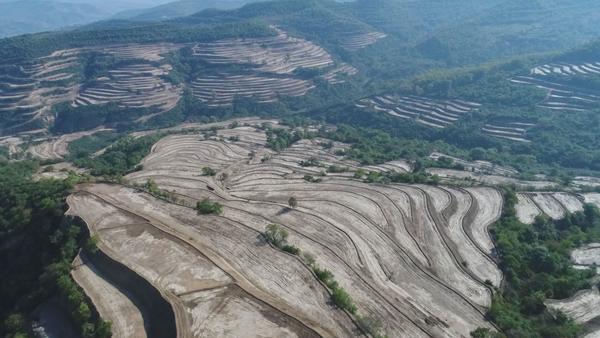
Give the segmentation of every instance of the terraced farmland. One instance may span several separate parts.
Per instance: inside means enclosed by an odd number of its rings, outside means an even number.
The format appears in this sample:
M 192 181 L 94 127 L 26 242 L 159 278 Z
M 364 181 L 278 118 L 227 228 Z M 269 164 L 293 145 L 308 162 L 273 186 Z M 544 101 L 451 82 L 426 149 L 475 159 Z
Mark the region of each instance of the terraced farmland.
M 498 165 L 488 161 L 479 160 L 471 161 L 466 160 L 455 157 L 445 154 L 437 152 L 433 152 L 429 157 L 430 159 L 438 161 L 444 158 L 451 160 L 453 164 L 462 166 L 464 170 L 472 172 L 496 175 L 509 176 L 507 177 L 518 175 L 518 171 L 511 167 Z
M 165 43 L 141 44 L 135 44 L 118 45 L 111 45 L 91 48 L 82 50 L 90 50 L 113 55 L 121 59 L 136 59 L 150 61 L 159 61 L 163 59 L 163 55 L 176 51 L 186 45 L 181 44 Z
M 101 128 L 93 130 L 74 133 L 61 135 L 60 137 L 53 137 L 45 140 L 28 148 L 26 152 L 39 159 L 47 160 L 62 159 L 68 154 L 68 147 L 70 143 L 80 138 L 104 131 L 111 131 L 112 129 Z
M 349 76 L 356 75 L 359 71 L 354 67 L 345 63 L 341 63 L 338 67 L 333 69 L 320 77 L 332 85 L 339 84 L 347 82 L 339 76 Z
M 299 38 L 291 37 L 284 31 L 277 29 L 277 35 L 263 38 L 228 39 L 196 44 L 191 47 L 194 55 L 215 67 L 209 74 L 203 74 L 191 82 L 174 85 L 164 78 L 172 69 L 170 64 L 161 63 L 166 54 L 191 45 L 168 43 L 110 45 L 61 50 L 26 64 L 0 66 L 3 75 L 0 79 L 0 114 L 10 114 L 11 127 L 0 132 L 6 134 L 37 128 L 43 130 L 53 123 L 54 115 L 50 113 L 54 104 L 71 101 L 74 107 L 115 103 L 124 108 L 155 108 L 153 115 L 143 117 L 141 121 L 174 108 L 181 97 L 184 87 L 190 86 L 194 95 L 211 106 L 229 105 L 235 97 L 255 98 L 260 103 L 277 101 L 280 96 L 302 96 L 315 87 L 313 80 L 300 78 L 292 73 L 301 69 L 331 68 L 321 78 L 334 85 L 347 81 L 345 77 L 356 74 L 358 70 L 347 64 L 335 65 L 333 59 L 324 49 L 309 41 Z M 114 56 L 118 60 L 128 60 L 104 74 L 81 84 L 84 63 L 83 58 L 91 52 Z M 230 70 L 232 64 L 243 70 Z
M 577 195 L 563 192 L 556 192 L 552 193 L 517 193 L 518 201 L 516 208 L 517 216 L 521 222 L 528 224 L 533 223 L 535 217 L 542 214 L 554 219 L 562 219 L 567 211 L 572 213 L 574 212 L 583 210 L 583 203 L 582 198 Z
M 600 317 L 600 293 L 596 287 L 591 288 L 593 289 L 583 290 L 572 297 L 564 300 L 548 300 L 544 303 L 549 309 L 562 312 L 579 324 L 586 325 L 587 327 L 587 332 L 581 337 L 588 338 L 594 338 L 600 336 L 600 331 L 595 324 Z
M 73 103 L 73 107 L 97 104 L 105 104 L 109 102 L 115 102 L 121 106 L 132 108 L 144 108 L 155 107 L 161 112 L 167 111 L 175 107 L 181 95 L 181 88 L 175 86 L 165 81 L 162 77 L 170 72 L 170 66 L 166 65 L 161 67 L 154 66 L 150 64 L 132 64 L 111 70 L 108 77 L 99 78 L 93 85 L 83 88 L 79 93 Z
M 580 75 L 593 75 L 600 74 L 600 62 L 591 62 L 574 64 L 562 62 L 552 63 L 539 66 L 536 67 L 531 70 L 531 75 L 563 75 L 567 76 Z
M 527 130 L 535 126 L 536 125 L 532 123 L 516 122 L 507 122 L 503 123 L 488 123 L 484 125 L 481 130 L 484 134 L 494 137 L 505 139 L 513 141 L 524 142 L 531 142 L 527 138 Z
M 197 79 L 191 83 L 193 95 L 205 102 L 210 106 L 219 106 L 231 104 L 235 97 L 247 97 L 254 98 L 261 103 L 272 102 L 277 101 L 279 96 L 303 96 L 310 90 L 314 88 L 314 84 L 310 81 L 289 77 L 281 78 L 277 77 L 246 75 L 224 75 L 222 76 L 205 76 Z
M 99 248 L 140 275 L 161 292 L 174 309 L 179 336 L 251 336 L 262 335 L 347 337 L 359 334 L 351 317 L 330 304 L 328 292 L 302 260 L 266 244 L 261 234 L 269 223 L 279 224 L 289 232 L 289 243 L 314 256 L 318 266 L 330 270 L 339 284 L 351 295 L 361 315 L 381 321 L 390 337 L 463 337 L 477 327 L 490 325 L 484 320 L 485 308 L 491 304 L 491 289 L 484 282 L 500 285 L 503 276 L 491 257 L 492 242 L 487 227 L 499 217 L 502 204 L 501 194 L 496 189 L 480 187 L 468 189 L 419 185 L 372 185 L 352 178 L 352 171 L 358 164 L 335 157 L 335 149 L 344 146 L 322 147 L 326 140 L 305 140 L 278 154 L 265 147 L 266 136 L 263 131 L 247 126 L 219 131 L 217 136 L 207 139 L 197 134 L 171 135 L 158 142 L 142 163 L 144 169 L 124 178 L 131 184 L 145 185 L 149 179 L 170 196 L 170 202 L 118 185 L 91 184 L 82 186 L 69 198 L 70 214 L 80 216 L 100 239 Z M 222 215 L 200 216 L 192 206 L 206 197 L 223 205 Z M 349 172 L 320 174 L 331 164 L 348 167 Z M 216 176 L 202 176 L 203 166 L 217 170 Z M 406 164 L 399 162 L 381 168 L 406 168 Z M 297 206 L 290 208 L 287 202 L 290 197 L 297 199 Z M 320 178 L 320 183 L 308 182 L 307 175 Z M 233 136 L 232 141 L 218 140 Z
M 332 58 L 325 50 L 313 43 L 303 39 L 291 37 L 284 31 L 277 29 L 278 34 L 271 37 L 244 39 L 227 39 L 214 42 L 196 44 L 192 49 L 193 54 L 209 63 L 217 65 L 222 64 L 245 64 L 253 66 L 259 72 L 266 72 L 280 74 L 289 74 L 299 68 L 321 68 L 330 66 L 334 64 Z
M 375 43 L 379 40 L 388 36 L 385 33 L 374 31 L 373 32 L 359 33 L 350 33 L 341 40 L 341 46 L 349 51 L 356 51 L 364 48 Z
M 355 105 L 360 108 L 368 108 L 383 112 L 400 118 L 413 119 L 418 123 L 437 128 L 444 128 L 454 123 L 463 115 L 473 110 L 478 109 L 480 105 L 476 103 L 459 100 L 436 100 L 424 97 L 412 96 L 403 96 L 385 95 L 359 100 Z
M 553 110 L 566 111 L 587 111 L 597 106 L 600 101 L 600 94 L 596 92 L 555 79 L 549 80 L 542 76 L 518 76 L 512 79 L 510 82 L 534 86 L 548 91 L 546 99 L 538 105 L 539 107 Z
M 15 114 L 12 126 L 0 132 L 4 134 L 24 129 L 38 120 L 40 125 L 51 120 L 50 108 L 53 104 L 70 100 L 76 95 L 77 85 L 74 81 L 75 72 L 73 68 L 78 66 L 78 57 L 70 51 L 62 52 L 38 59 L 31 63 L 19 65 L 0 65 L 3 76 L 0 76 L 0 114 L 4 115 Z
M 562 312 L 579 324 L 583 325 L 586 331 L 582 336 L 586 338 L 598 337 L 600 330 L 596 324 L 600 317 L 600 293 L 596 284 L 589 289 L 583 290 L 568 299 L 560 300 L 546 300 L 545 304 L 549 309 Z M 574 250 L 571 254 L 571 259 L 576 269 L 595 269 L 598 273 L 600 271 L 597 267 L 600 263 L 600 243 L 590 243 Z
M 250 39 L 227 39 L 209 43 L 198 43 L 192 49 L 193 54 L 216 67 L 226 67 L 232 64 L 237 64 L 246 67 L 245 71 L 233 73 L 225 69 L 222 73 L 210 75 L 204 75 L 194 80 L 191 84 L 194 95 L 211 106 L 219 106 L 231 104 L 235 97 L 255 98 L 259 102 L 263 103 L 277 101 L 280 96 L 302 96 L 315 87 L 312 81 L 296 77 L 291 74 L 300 69 L 313 69 L 326 68 L 334 65 L 334 61 L 326 51 L 317 45 L 303 39 L 291 37 L 285 32 L 274 27 L 277 31 L 277 35 L 269 37 Z M 355 75 L 357 70 L 347 64 L 343 64 L 326 73 L 322 78 L 333 84 L 345 82 L 337 76 L 344 74 L 349 75 Z

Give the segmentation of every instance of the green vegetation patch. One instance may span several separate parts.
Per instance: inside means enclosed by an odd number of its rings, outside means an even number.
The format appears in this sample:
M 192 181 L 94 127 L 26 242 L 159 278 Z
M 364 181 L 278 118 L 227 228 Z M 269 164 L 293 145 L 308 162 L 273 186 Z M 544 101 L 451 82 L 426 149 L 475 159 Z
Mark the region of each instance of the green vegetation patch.
M 532 225 L 527 225 L 518 221 L 515 210 L 517 198 L 513 191 L 507 190 L 505 194 L 505 203 L 501 219 L 493 225 L 492 232 L 496 241 L 497 253 L 500 260 L 499 266 L 504 274 L 506 283 L 505 287 L 494 296 L 492 305 L 486 316 L 498 325 L 508 337 L 576 337 L 582 332 L 582 328 L 562 314 L 551 314 L 544 305 L 545 298 L 562 299 L 570 297 L 578 291 L 590 287 L 589 280 L 595 275 L 595 271 L 574 269 L 570 260 L 570 252 L 583 244 L 600 240 L 600 209 L 587 203 L 584 207 L 584 211 L 566 215 L 563 220 L 553 221 L 545 217 L 538 216 Z M 481 329 L 473 333 L 485 338 L 485 330 Z
M 87 157 L 75 158 L 74 163 L 81 167 L 90 168 L 92 175 L 103 176 L 122 176 L 132 171 L 142 169 L 138 165 L 142 160 L 146 156 L 150 153 L 151 148 L 160 138 L 164 137 L 164 134 L 155 134 L 136 138 L 129 136 L 120 139 L 106 150 L 104 153 L 96 157 Z
M 48 180 L 32 181 L 32 175 L 38 168 L 37 163 L 28 161 L 20 162 L 0 162 L 0 244 L 0 273 L 5 277 L 0 285 L 0 337 L 26 337 L 29 331 L 27 317 L 38 306 L 54 296 L 84 338 L 110 338 L 110 324 L 100 319 L 95 312 L 91 302 L 70 276 L 71 263 L 80 248 L 85 242 L 85 236 L 80 226 L 65 221 L 63 215 L 66 208 L 65 200 L 72 185 L 70 180 Z

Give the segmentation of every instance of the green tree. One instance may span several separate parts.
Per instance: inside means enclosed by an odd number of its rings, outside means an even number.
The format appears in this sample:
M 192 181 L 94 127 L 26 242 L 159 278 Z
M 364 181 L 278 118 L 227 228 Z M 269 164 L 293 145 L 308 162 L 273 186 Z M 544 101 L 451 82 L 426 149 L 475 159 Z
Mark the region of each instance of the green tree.
M 276 224 L 269 224 L 266 229 L 264 234 L 268 242 L 279 248 L 283 247 L 287 241 L 289 234 L 287 231 L 280 226 Z
M 289 207 L 293 209 L 294 207 L 295 209 L 298 204 L 298 202 L 296 198 L 292 196 L 292 197 L 289 198 L 288 203 Z

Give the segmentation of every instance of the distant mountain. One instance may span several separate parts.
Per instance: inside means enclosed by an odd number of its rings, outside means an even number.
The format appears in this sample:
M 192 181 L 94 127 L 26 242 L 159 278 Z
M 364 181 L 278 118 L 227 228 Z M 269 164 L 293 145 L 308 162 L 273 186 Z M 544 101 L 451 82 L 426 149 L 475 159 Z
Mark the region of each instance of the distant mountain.
M 34 0 L 27 0 L 23 1 L 18 1 L 4 2 L 0 3 L 0 37 L 4 37 L 28 33 L 60 29 L 65 27 L 82 24 L 101 19 L 107 15 L 108 13 L 90 4 L 78 3 L 70 3 L 54 1 Z
M 68 0 L 64 1 L 56 0 L 0 0 L 0 38 L 30 33 L 55 30 L 89 23 L 100 20 L 106 19 L 121 11 L 151 7 L 166 2 L 166 0 L 127 0 L 123 1 L 109 0 L 105 1 L 95 0 Z
M 157 21 L 190 15 L 206 9 L 222 9 L 222 10 L 238 8 L 249 2 L 258 1 L 256 0 L 179 0 L 147 9 L 135 10 L 129 10 L 118 13 L 112 18 L 117 19 L 128 19 L 138 21 Z

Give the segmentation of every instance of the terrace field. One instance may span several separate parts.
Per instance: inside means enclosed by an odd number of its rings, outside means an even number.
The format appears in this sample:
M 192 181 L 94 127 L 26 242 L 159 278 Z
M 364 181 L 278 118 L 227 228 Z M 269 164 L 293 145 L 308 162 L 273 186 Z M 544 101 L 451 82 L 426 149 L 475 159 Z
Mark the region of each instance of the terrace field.
M 210 10 L 160 21 L 109 20 L 78 28 L 0 39 L 0 270 L 7 278 L 0 291 L 0 336 L 14 338 L 49 328 L 47 311 L 62 312 L 82 337 L 374 337 L 577 338 L 598 336 L 600 235 L 600 49 L 597 0 L 551 0 L 521 1 L 278 0 L 253 2 L 233 10 Z
M 279 332 L 283 335 L 302 336 L 360 336 L 355 317 L 330 304 L 328 288 L 312 273 L 311 265 L 332 271 L 338 284 L 351 295 L 360 315 L 383 323 L 382 329 L 390 336 L 463 336 L 478 327 L 489 326 L 482 317 L 491 303 L 492 285 L 499 286 L 503 278 L 491 254 L 493 246 L 487 227 L 499 217 L 502 204 L 501 194 L 493 188 L 477 187 L 463 189 L 455 187 L 399 184 L 374 185 L 352 178 L 351 172 L 330 173 L 323 176 L 320 172 L 333 165 L 355 171 L 361 165 L 336 156 L 333 152 L 344 144 L 324 149 L 327 140 L 304 140 L 279 153 L 265 147 L 267 138 L 264 131 L 251 126 L 242 126 L 223 130 L 207 138 L 198 133 L 176 134 L 161 139 L 142 162 L 144 169 L 125 176 L 126 185 L 143 187 L 152 181 L 164 197 L 157 198 L 146 192 L 119 185 L 95 184 L 81 185 L 69 198 L 69 214 L 80 217 L 86 222 L 91 233 L 99 238 L 99 249 L 137 273 L 162 293 L 174 310 L 179 336 L 203 336 L 210 333 L 235 337 L 237 331 L 259 336 L 262 332 Z M 307 263 L 304 259 L 279 250 L 265 241 L 263 235 L 267 224 L 278 224 L 289 232 L 289 244 L 314 257 L 315 263 Z M 224 211 L 219 215 L 199 215 L 193 206 L 205 198 L 221 204 Z M 202 175 L 204 166 L 216 170 L 214 177 Z M 406 164 L 396 163 L 379 168 L 407 168 Z M 318 177 L 320 182 L 307 182 L 307 175 Z M 287 203 L 291 196 L 298 201 L 292 208 Z M 131 329 L 119 326 L 114 332 Z M 307 160 L 311 165 L 300 165 Z

